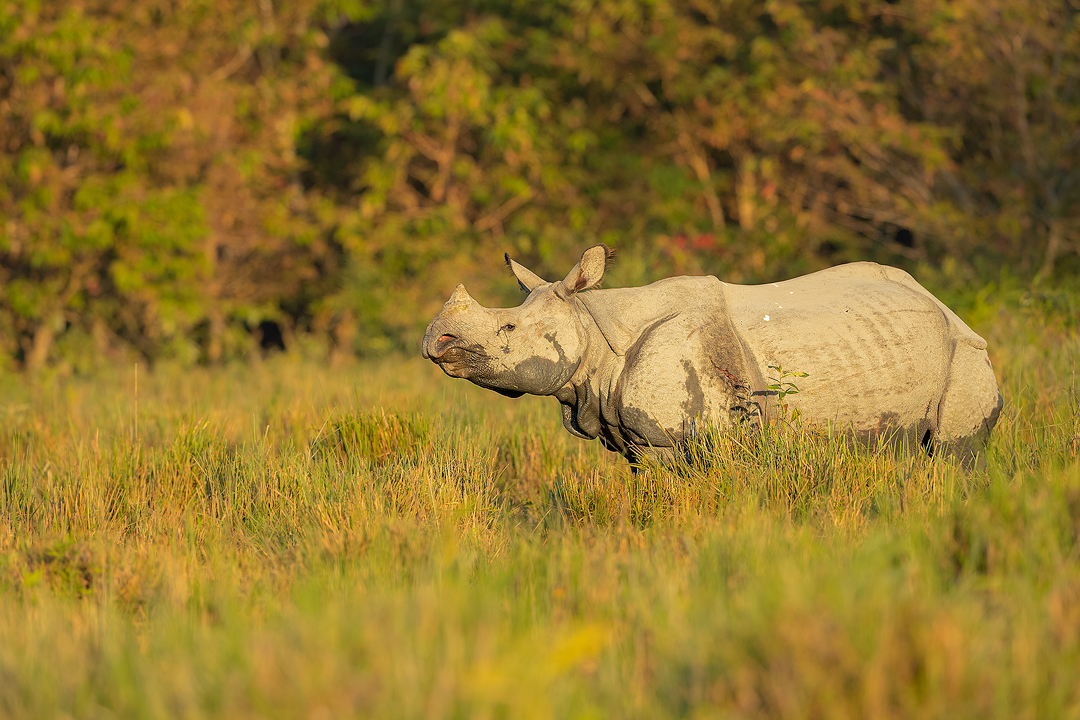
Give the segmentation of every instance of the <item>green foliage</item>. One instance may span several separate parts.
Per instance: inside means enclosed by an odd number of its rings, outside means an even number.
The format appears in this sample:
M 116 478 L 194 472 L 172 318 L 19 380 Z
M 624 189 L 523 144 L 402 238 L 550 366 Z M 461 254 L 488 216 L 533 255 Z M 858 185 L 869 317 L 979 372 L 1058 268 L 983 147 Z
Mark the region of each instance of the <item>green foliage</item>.
M 414 348 L 416 335 L 457 281 L 508 303 L 514 286 L 490 270 L 508 250 L 547 277 L 562 276 L 584 246 L 602 241 L 621 250 L 611 283 L 645 283 L 670 273 L 714 273 L 734 282 L 774 280 L 847 260 L 872 259 L 905 265 L 935 289 L 970 288 L 998 280 L 1001 266 L 1041 290 L 1070 282 L 1080 268 L 1080 185 L 1076 163 L 1080 117 L 1080 29 L 1068 4 L 1014 0 L 855 0 L 823 4 L 776 0 L 545 3 L 304 0 L 283 5 L 234 1 L 49 3 L 17 0 L 0 7 L 0 336 L 0 358 L 6 367 L 83 367 L 86 354 L 209 362 L 250 354 L 261 324 L 275 322 L 290 343 L 310 333 L 337 355 Z
M 318 198 L 282 205 L 295 170 L 294 129 L 319 97 L 333 75 L 303 76 L 310 62 L 324 67 L 312 52 L 321 37 L 296 24 L 307 13 L 331 8 L 324 3 L 295 6 L 274 18 L 245 3 L 143 3 L 121 8 L 111 3 L 43 4 L 5 3 L 2 22 L 10 29 L 0 37 L 0 133 L 6 138 L 0 165 L 0 282 L 1 352 L 33 369 L 56 357 L 58 335 L 81 332 L 93 337 L 97 352 L 130 347 L 149 359 L 163 358 L 199 341 L 199 327 L 209 328 L 194 356 L 222 357 L 227 320 L 275 318 L 275 307 L 303 296 L 302 286 L 317 274 L 311 268 L 326 251 L 313 238 L 323 231 L 307 217 Z
M 795 382 L 789 378 L 798 378 L 809 377 L 807 372 L 784 370 L 781 365 L 769 365 L 769 370 L 776 370 L 776 377 L 769 376 L 770 383 L 764 388 L 775 393 L 782 419 L 786 419 L 788 409 L 784 399 L 790 395 L 799 394 L 800 390 Z M 800 411 L 796 408 L 792 415 L 792 420 L 798 420 Z

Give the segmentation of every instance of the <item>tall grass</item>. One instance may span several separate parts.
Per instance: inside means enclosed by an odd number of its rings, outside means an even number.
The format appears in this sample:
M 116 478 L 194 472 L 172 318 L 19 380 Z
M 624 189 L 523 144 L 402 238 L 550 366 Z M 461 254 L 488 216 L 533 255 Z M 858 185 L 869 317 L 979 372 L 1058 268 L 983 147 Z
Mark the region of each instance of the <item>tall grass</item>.
M 536 398 L 511 401 L 447 378 L 417 359 L 331 369 L 292 357 L 216 370 L 142 369 L 136 397 L 134 368 L 90 378 L 0 378 L 0 717 L 856 717 L 1080 717 L 1080 391 L 1073 373 L 1080 346 L 1074 328 L 1019 315 L 990 317 L 984 324 L 1007 401 L 982 473 L 889 447 L 864 448 L 798 431 L 712 434 L 696 444 L 697 461 L 633 476 L 623 461 L 562 431 L 555 403 Z

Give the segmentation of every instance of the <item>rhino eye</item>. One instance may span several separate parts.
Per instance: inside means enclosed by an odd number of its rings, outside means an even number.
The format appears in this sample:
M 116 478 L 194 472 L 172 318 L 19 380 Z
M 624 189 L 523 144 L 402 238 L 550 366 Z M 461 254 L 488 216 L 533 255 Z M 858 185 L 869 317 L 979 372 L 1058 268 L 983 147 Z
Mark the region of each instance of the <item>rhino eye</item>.
M 500 329 L 500 332 L 504 331 L 509 332 L 515 330 L 515 325 L 511 323 L 509 323 L 505 325 Z

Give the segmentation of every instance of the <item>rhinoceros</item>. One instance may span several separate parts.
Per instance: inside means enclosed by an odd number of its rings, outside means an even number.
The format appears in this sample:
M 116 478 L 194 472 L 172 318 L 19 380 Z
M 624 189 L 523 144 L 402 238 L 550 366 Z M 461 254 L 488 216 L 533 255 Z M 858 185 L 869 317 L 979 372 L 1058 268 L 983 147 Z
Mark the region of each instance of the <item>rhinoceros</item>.
M 674 277 L 636 288 L 598 289 L 613 252 L 599 244 L 586 250 L 578 263 L 561 282 L 548 282 L 505 255 L 505 263 L 528 296 L 518 308 L 482 308 L 459 283 L 440 313 L 427 327 L 421 351 L 446 373 L 508 396 L 549 395 L 560 401 L 564 428 L 580 438 L 597 439 L 635 465 L 646 452 L 674 453 L 705 422 L 722 427 L 738 422 L 763 423 L 776 416 L 778 407 L 797 412 L 804 422 L 847 433 L 864 442 L 883 435 L 934 451 L 955 454 L 968 464 L 978 456 L 997 420 L 1003 402 L 983 339 L 903 270 L 870 262 L 844 264 L 786 281 L 761 285 L 728 284 L 712 276 Z M 799 373 L 798 394 L 781 393 L 784 370 Z

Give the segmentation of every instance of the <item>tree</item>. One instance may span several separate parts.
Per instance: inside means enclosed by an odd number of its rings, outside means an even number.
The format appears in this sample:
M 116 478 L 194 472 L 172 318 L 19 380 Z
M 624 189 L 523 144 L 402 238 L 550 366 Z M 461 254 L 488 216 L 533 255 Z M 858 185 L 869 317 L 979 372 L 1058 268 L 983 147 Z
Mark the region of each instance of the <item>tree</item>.
M 363 10 L 340 3 L 293 3 L 280 13 L 268 2 L 111 3 L 103 0 L 78 3 L 8 2 L 0 14 L 0 133 L 8 140 L 0 158 L 0 279 L 3 283 L 0 316 L 4 354 L 33 369 L 46 361 L 59 334 L 93 336 L 100 347 L 130 346 L 149 359 L 164 355 L 220 357 L 228 345 L 229 330 L 267 318 L 283 321 L 312 294 L 324 271 L 316 266 L 335 263 L 333 209 L 301 188 L 295 142 L 305 124 L 333 104 L 334 84 L 341 75 L 320 57 L 327 33 L 310 20 Z
M 948 134 L 949 165 L 941 169 L 935 195 L 942 210 L 926 219 L 939 253 L 975 258 L 986 272 L 1006 261 L 1021 274 L 1048 281 L 1062 258 L 1080 251 L 1080 7 L 1074 2 L 1021 3 L 1008 0 L 941 2 L 934 0 L 912 0 L 898 5 L 896 22 L 904 29 L 902 51 L 898 58 L 896 84 L 912 116 L 943 128 Z

